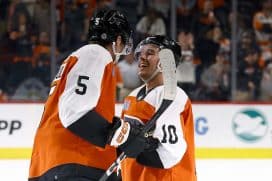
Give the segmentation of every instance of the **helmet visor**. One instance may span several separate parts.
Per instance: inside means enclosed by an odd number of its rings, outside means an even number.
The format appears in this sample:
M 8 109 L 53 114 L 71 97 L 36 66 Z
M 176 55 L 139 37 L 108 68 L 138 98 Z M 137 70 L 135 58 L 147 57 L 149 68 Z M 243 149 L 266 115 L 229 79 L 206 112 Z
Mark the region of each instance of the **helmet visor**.
M 131 35 L 129 35 L 131 36 L 127 38 L 125 44 L 125 45 L 121 52 L 117 52 L 115 46 L 116 45 L 115 42 L 112 42 L 112 46 L 114 54 L 119 56 L 123 55 L 127 55 L 131 53 L 133 48 L 133 39 Z
M 131 53 L 133 48 L 133 40 L 132 35 L 131 33 L 128 39 L 125 44 L 125 46 L 122 52 L 121 51 L 122 55 L 127 55 Z
M 134 52 L 134 56 L 136 61 L 139 61 L 140 56 L 143 55 L 147 57 L 150 55 L 152 55 L 155 53 L 153 52 L 155 47 L 155 49 L 159 49 L 156 51 L 158 51 L 162 48 L 156 44 L 150 43 L 154 48 L 150 49 L 150 48 L 147 47 L 147 44 L 141 43 L 139 43 Z

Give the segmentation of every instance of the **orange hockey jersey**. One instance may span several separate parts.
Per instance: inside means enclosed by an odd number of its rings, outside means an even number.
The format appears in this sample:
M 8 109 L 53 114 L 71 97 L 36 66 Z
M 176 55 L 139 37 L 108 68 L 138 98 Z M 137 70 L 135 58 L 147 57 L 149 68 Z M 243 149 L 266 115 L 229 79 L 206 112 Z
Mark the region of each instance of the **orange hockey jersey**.
M 139 162 L 141 154 L 135 159 L 128 158 L 123 161 L 121 167 L 122 181 L 181 181 L 196 181 L 195 162 L 194 130 L 192 110 L 191 103 L 184 91 L 177 87 L 177 95 L 172 103 L 161 115 L 157 120 L 155 129 L 153 135 L 154 138 L 158 138 L 160 142 L 159 146 L 154 153 L 154 157 L 150 153 L 148 157 L 142 158 L 146 164 Z M 163 96 L 163 85 L 155 88 L 146 94 L 145 91 L 145 87 L 141 87 L 134 90 L 125 100 L 122 115 L 123 119 L 131 122 L 144 124 L 149 121 L 159 107 L 162 101 Z M 154 167 L 149 164 L 155 158 L 157 159 L 156 163 L 159 163 L 160 167 L 154 166 Z
M 41 121 L 36 133 L 33 149 L 30 168 L 29 178 L 39 177 L 50 169 L 59 165 L 70 163 L 75 163 L 102 169 L 106 169 L 116 158 L 115 148 L 109 146 L 99 147 L 73 133 L 67 128 L 71 125 L 75 123 L 88 112 L 93 110 L 110 123 L 114 115 L 116 82 L 115 80 L 112 57 L 108 51 L 101 46 L 93 44 L 84 46 L 73 53 L 63 62 L 56 77 L 52 83 L 49 97 L 45 104 L 44 111 Z M 91 127 L 85 127 L 83 131 L 91 133 Z M 87 121 L 93 121 L 91 118 Z

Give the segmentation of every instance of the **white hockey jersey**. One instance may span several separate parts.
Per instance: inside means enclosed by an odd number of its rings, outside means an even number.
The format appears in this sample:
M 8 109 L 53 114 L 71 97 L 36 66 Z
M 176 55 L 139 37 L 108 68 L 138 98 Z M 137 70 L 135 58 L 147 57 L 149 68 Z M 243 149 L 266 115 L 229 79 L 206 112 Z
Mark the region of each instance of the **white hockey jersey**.
M 115 96 L 116 82 L 114 72 L 114 66 L 112 58 L 109 52 L 100 45 L 91 44 L 82 47 L 73 53 L 63 62 L 57 75 L 51 85 L 50 95 L 46 101 L 43 115 L 35 137 L 30 167 L 29 178 L 39 177 L 49 170 L 57 166 L 70 163 L 75 163 L 91 167 L 103 169 L 107 169 L 110 164 L 116 159 L 116 151 L 113 147 L 106 145 L 103 136 L 100 135 L 104 124 L 111 123 L 114 115 L 115 107 Z M 72 126 L 76 130 L 74 133 L 68 128 Z M 101 122 L 102 126 L 98 126 Z M 100 147 L 95 145 L 103 145 Z M 99 136 L 102 138 L 98 140 Z
M 192 181 L 196 181 L 195 166 L 194 126 L 191 103 L 186 94 L 183 90 L 177 87 L 177 94 L 174 100 L 166 110 L 161 115 L 157 120 L 155 129 L 152 137 L 158 138 L 160 142 L 159 146 L 153 154 L 149 153 L 147 157 L 143 158 L 132 159 L 128 158 L 123 161 L 122 166 L 122 177 L 123 181 L 131 181 L 135 180 L 140 181 L 156 181 L 160 180 L 167 181 L 182 181 L 180 180 Z M 160 106 L 163 98 L 163 86 L 159 86 L 146 93 L 145 86 L 143 86 L 136 89 L 125 99 L 122 114 L 123 119 L 134 123 L 131 124 L 144 124 L 149 121 Z M 151 162 L 155 162 L 152 166 Z

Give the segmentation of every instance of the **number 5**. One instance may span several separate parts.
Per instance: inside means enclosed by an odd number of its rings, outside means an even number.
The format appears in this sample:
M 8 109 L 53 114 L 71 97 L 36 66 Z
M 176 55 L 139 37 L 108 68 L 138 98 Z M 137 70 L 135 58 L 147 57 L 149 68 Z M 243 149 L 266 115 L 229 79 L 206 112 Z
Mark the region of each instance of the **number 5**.
M 85 80 L 89 80 L 89 77 L 87 76 L 79 76 L 77 82 L 78 87 L 75 91 L 76 93 L 80 95 L 84 95 L 85 94 L 87 89 L 87 85 L 81 81 Z

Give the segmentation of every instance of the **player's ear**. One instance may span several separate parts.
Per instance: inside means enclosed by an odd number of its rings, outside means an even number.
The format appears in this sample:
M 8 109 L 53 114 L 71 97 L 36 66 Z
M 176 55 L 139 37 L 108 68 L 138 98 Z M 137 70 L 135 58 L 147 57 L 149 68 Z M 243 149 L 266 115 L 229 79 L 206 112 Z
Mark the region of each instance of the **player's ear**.
M 116 40 L 116 44 L 117 46 L 121 46 L 122 44 L 122 38 L 119 34 L 119 36 L 117 36 Z
M 162 66 L 159 60 L 157 64 L 157 70 L 158 68 L 159 72 L 162 72 Z
M 124 46 L 122 41 L 122 37 L 120 35 L 116 37 L 115 46 L 116 53 L 119 53 L 123 50 Z

